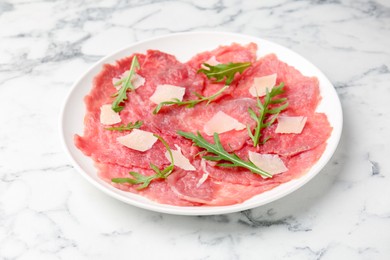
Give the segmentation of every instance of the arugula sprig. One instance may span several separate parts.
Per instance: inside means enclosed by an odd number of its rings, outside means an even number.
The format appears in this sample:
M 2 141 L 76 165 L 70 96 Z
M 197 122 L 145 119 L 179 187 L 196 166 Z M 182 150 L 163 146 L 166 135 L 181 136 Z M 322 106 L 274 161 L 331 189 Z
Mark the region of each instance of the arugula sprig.
M 217 164 L 217 166 L 226 167 L 240 167 L 245 168 L 256 174 L 260 175 L 265 178 L 273 177 L 271 174 L 257 167 L 254 163 L 250 161 L 246 161 L 242 159 L 234 153 L 230 153 L 225 150 L 222 145 L 218 134 L 214 132 L 214 144 L 210 143 L 197 131 L 197 135 L 188 132 L 178 131 L 177 133 L 185 138 L 190 140 L 197 146 L 205 149 L 209 153 L 213 155 L 209 155 L 203 156 L 204 159 L 212 161 L 224 161 Z
M 172 105 L 185 106 L 189 108 L 193 108 L 196 104 L 206 101 L 207 101 L 206 105 L 207 105 L 211 102 L 229 87 L 230 86 L 226 85 L 212 95 L 210 96 L 204 96 L 200 94 L 195 92 L 194 94 L 199 98 L 194 100 L 180 101 L 180 100 L 176 98 L 171 101 L 166 101 L 159 103 L 153 111 L 153 114 L 157 114 L 161 109 L 163 106 Z
M 258 110 L 257 113 L 251 108 L 247 109 L 252 119 L 256 121 L 256 126 L 253 133 L 248 124 L 247 127 L 248 133 L 253 142 L 255 148 L 259 143 L 264 144 L 271 137 L 265 137 L 260 143 L 261 135 L 261 130 L 265 128 L 269 127 L 274 123 L 280 112 L 287 108 L 288 106 L 287 98 L 274 98 L 278 95 L 284 93 L 283 86 L 284 88 L 284 83 L 282 82 L 277 86 L 275 86 L 270 93 L 267 87 L 266 94 L 264 98 L 264 103 L 261 102 L 259 97 L 257 97 L 257 106 Z M 282 105 L 276 107 L 270 108 L 269 105 L 275 105 L 280 104 Z
M 241 74 L 242 74 L 244 70 L 248 68 L 251 64 L 251 62 L 239 63 L 235 63 L 229 62 L 231 63 L 224 64 L 210 65 L 206 63 L 203 63 L 204 66 L 208 68 L 209 69 L 200 69 L 199 68 L 198 73 L 202 73 L 206 75 L 208 79 L 213 79 L 217 82 L 222 82 L 226 77 L 225 85 L 230 85 L 234 79 L 234 77 L 237 72 Z
M 115 178 L 111 179 L 112 182 L 117 183 L 123 184 L 124 183 L 128 183 L 134 185 L 142 184 L 136 188 L 139 190 L 144 189 L 148 187 L 151 182 L 156 179 L 166 179 L 172 172 L 174 168 L 174 160 L 172 152 L 169 146 L 165 140 L 160 136 L 156 134 L 153 135 L 158 138 L 163 144 L 169 153 L 171 164 L 161 170 L 155 164 L 151 163 L 150 162 L 150 167 L 155 173 L 156 174 L 150 176 L 146 176 L 136 172 L 130 171 L 129 174 L 133 177 L 131 178 Z
M 138 120 L 134 123 L 131 122 L 126 125 L 124 124 L 117 126 L 105 128 L 106 130 L 115 131 L 123 132 L 124 131 L 129 131 L 133 129 L 137 129 L 141 127 L 143 123 L 143 122 Z
M 136 69 L 139 69 L 140 67 L 137 56 L 134 56 L 131 63 L 130 69 L 128 74 L 125 78 L 120 80 L 118 84 L 122 84 L 121 88 L 112 96 L 116 98 L 115 99 L 112 104 L 112 108 L 115 112 L 119 112 L 123 110 L 125 106 L 121 105 L 126 99 L 127 101 L 127 91 L 131 90 L 135 90 L 135 89 L 131 81 Z

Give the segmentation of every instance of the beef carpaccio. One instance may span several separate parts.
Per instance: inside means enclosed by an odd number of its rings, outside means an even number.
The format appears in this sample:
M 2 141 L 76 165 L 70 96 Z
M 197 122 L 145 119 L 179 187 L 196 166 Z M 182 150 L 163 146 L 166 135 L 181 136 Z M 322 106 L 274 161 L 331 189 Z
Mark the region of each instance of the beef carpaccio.
M 137 53 L 119 60 L 114 64 L 106 64 L 100 73 L 95 77 L 91 91 L 85 98 L 87 111 L 84 122 L 85 126 L 83 136 L 75 135 L 75 144 L 85 155 L 89 156 L 95 161 L 99 176 L 119 189 L 138 194 L 160 203 L 181 206 L 217 206 L 241 203 L 252 197 L 305 174 L 323 153 L 332 130 L 325 114 L 316 112 L 316 108 L 321 99 L 318 78 L 304 76 L 296 69 L 281 61 L 273 54 L 262 57 L 256 56 L 258 46 L 253 43 L 242 45 L 234 43 L 228 46 L 221 46 L 216 49 L 198 54 L 185 63 L 178 61 L 175 56 L 155 50 L 148 50 L 145 54 Z M 120 183 L 111 182 L 116 178 L 132 178 L 128 172 L 134 172 L 146 176 L 152 176 L 156 172 L 150 167 L 151 162 L 161 170 L 172 163 L 167 155 L 167 148 L 158 140 L 152 144 L 151 148 L 144 151 L 130 148 L 117 140 L 121 137 L 126 136 L 137 130 L 119 131 L 107 131 L 108 125 L 101 122 L 102 105 L 112 105 L 117 88 L 114 83 L 125 76 L 135 55 L 141 66 L 135 71 L 142 84 L 134 90 L 128 91 L 123 110 L 119 112 L 120 122 L 108 124 L 112 127 L 142 120 L 142 126 L 138 129 L 158 135 L 164 139 L 170 148 L 182 154 L 192 168 L 175 166 L 167 178 L 156 178 L 145 188 L 139 190 L 140 184 Z M 219 137 L 225 150 L 249 162 L 249 153 L 277 158 L 285 169 L 267 179 L 242 167 L 228 167 L 218 166 L 216 161 L 204 160 L 205 150 L 195 145 L 191 140 L 178 135 L 178 131 L 199 133 L 210 143 L 214 142 L 213 136 L 206 133 L 205 126 L 220 112 L 234 119 L 236 124 L 242 127 L 220 132 Z M 287 99 L 288 107 L 281 111 L 274 123 L 262 130 L 262 136 L 267 138 L 266 142 L 261 142 L 255 147 L 247 128 L 253 130 L 257 123 L 250 115 L 247 109 L 258 110 L 256 102 L 264 100 L 264 96 L 260 97 L 251 95 L 250 90 L 256 80 L 270 75 L 276 77 L 275 86 L 284 82 L 284 91 L 279 97 Z M 212 65 L 250 62 L 250 66 L 241 73 L 236 73 L 233 80 L 227 88 L 210 102 L 200 102 L 191 108 L 185 106 L 171 105 L 163 106 L 157 114 L 152 114 L 157 105 L 151 99 L 158 87 L 177 86 L 184 89 L 183 101 L 199 99 L 199 94 L 208 98 L 226 85 L 198 72 L 207 63 Z M 283 117 L 305 118 L 303 129 L 298 133 L 281 133 L 275 130 Z

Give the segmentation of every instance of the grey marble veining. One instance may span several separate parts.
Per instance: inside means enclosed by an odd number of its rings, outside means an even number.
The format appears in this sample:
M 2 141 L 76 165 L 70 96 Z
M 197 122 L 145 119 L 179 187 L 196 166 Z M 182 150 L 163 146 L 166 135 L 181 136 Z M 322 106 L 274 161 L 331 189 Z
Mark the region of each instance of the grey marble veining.
M 173 1 L 154 0 L 106 1 L 45 1 L 5 0 L 0 3 L 0 259 L 271 259 L 390 259 L 390 159 L 390 104 L 390 2 L 386 0 L 239 1 L 235 0 Z M 197 30 L 238 32 L 267 39 L 283 45 L 301 54 L 319 67 L 333 83 L 342 102 L 344 117 L 344 129 L 340 145 L 333 158 L 320 174 L 302 188 L 288 196 L 265 206 L 237 213 L 218 216 L 189 217 L 168 215 L 147 211 L 126 205 L 107 196 L 82 179 L 70 163 L 61 146 L 57 124 L 61 105 L 73 82 L 91 65 L 101 57 L 134 42 L 163 34 Z

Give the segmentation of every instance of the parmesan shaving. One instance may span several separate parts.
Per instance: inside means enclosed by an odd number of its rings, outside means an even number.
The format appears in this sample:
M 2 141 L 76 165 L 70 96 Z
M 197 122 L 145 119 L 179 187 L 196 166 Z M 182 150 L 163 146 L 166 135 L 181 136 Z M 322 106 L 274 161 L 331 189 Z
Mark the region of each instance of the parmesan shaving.
M 143 86 L 146 80 L 143 77 L 136 73 L 134 73 L 131 79 L 132 84 L 135 90 L 136 89 L 140 87 Z M 121 88 L 121 84 L 117 86 L 115 86 L 116 83 L 128 76 L 129 71 L 125 71 L 119 78 L 117 77 L 116 77 L 112 79 L 112 83 L 117 90 L 118 90 Z
M 211 136 L 215 133 L 222 133 L 227 132 L 233 130 L 241 130 L 245 128 L 246 126 L 238 121 L 238 120 L 232 117 L 221 111 L 218 111 L 204 126 L 204 131 L 207 135 Z
M 306 123 L 307 119 L 307 117 L 301 116 L 294 117 L 284 116 L 279 116 L 278 119 L 278 124 L 275 130 L 275 133 L 289 133 L 300 134 L 302 131 Z
M 265 171 L 271 174 L 279 174 L 288 170 L 288 169 L 278 155 L 266 154 L 261 154 L 249 151 L 249 160 L 255 164 L 256 166 Z
M 190 162 L 188 158 L 187 158 L 182 154 L 181 149 L 178 145 L 175 145 L 177 149 L 178 150 L 171 150 L 174 162 L 174 165 L 184 170 L 193 171 L 197 170 L 196 169 Z M 171 159 L 168 151 L 166 151 L 165 156 L 171 163 Z
M 157 140 L 158 138 L 153 135 L 153 133 L 137 129 L 134 129 L 130 134 L 123 136 L 117 138 L 117 141 L 123 145 L 129 148 L 139 151 L 143 152 L 149 150 L 154 144 Z
M 121 117 L 120 119 L 119 113 L 117 113 L 114 111 L 112 109 L 110 104 L 105 104 L 107 105 L 102 105 L 100 108 L 100 123 L 104 125 L 112 125 L 121 122 Z
M 156 104 L 159 104 L 166 101 L 173 101 L 177 98 L 181 102 L 185 93 L 185 89 L 186 88 L 177 86 L 165 84 L 163 85 L 158 85 L 154 93 L 153 94 L 150 98 L 151 101 Z
M 250 94 L 254 97 L 258 96 L 259 97 L 265 96 L 266 94 L 266 90 L 271 91 L 271 90 L 275 85 L 276 83 L 277 73 L 266 76 L 260 77 L 255 77 L 253 81 L 253 83 L 249 89 Z
M 220 64 L 219 60 L 218 62 L 215 56 L 211 56 L 208 60 L 202 63 L 201 67 L 204 69 L 210 69 L 203 64 L 203 63 L 210 64 L 208 65 L 214 66 Z
M 208 173 L 206 166 L 206 161 L 205 159 L 201 159 L 201 163 L 200 164 L 202 168 L 202 169 L 204 172 L 202 176 L 199 180 L 196 186 L 198 188 L 206 181 L 209 175 L 209 171 Z

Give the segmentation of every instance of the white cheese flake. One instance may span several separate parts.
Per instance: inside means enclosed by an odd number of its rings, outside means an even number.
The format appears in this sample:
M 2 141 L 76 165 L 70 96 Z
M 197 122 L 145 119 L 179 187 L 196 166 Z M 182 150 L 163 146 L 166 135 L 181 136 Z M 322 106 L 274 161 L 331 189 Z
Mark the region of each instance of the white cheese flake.
M 205 159 L 201 159 L 201 163 L 200 164 L 202 168 L 202 169 L 204 172 L 202 176 L 199 180 L 196 186 L 198 188 L 206 181 L 209 175 L 209 171 L 208 173 L 206 166 L 206 161 Z
M 147 81 L 143 77 L 136 73 L 134 73 L 131 79 L 131 81 L 134 87 L 134 89 L 136 89 L 144 85 L 145 81 Z M 123 79 L 128 76 L 129 72 L 130 71 L 126 71 L 119 77 L 120 78 L 116 77 L 112 79 L 112 83 L 118 91 L 121 88 L 122 84 L 115 86 L 116 83 L 122 79 Z
M 265 171 L 271 174 L 279 174 L 283 172 L 288 171 L 288 169 L 278 155 L 268 154 L 261 154 L 249 151 L 249 160 L 255 164 L 256 166 Z
M 135 73 L 132 77 L 132 79 L 131 80 L 133 85 L 135 89 L 137 89 L 145 84 L 146 81 L 144 77 L 140 76 L 140 75 Z
M 172 101 L 175 99 L 182 101 L 185 93 L 185 89 L 186 88 L 177 86 L 166 84 L 162 84 L 164 85 L 158 85 L 155 91 L 151 97 L 150 98 L 151 101 L 156 104 L 160 104 L 162 102 L 168 101 Z
M 289 133 L 300 134 L 302 131 L 306 123 L 307 119 L 307 117 L 301 116 L 289 117 L 291 116 L 279 116 L 277 120 L 279 121 L 275 130 L 275 133 Z
M 184 170 L 191 171 L 195 171 L 196 169 L 190 162 L 188 158 L 187 158 L 183 155 L 179 146 L 175 145 L 177 149 L 178 150 L 171 150 L 174 162 L 174 165 Z M 171 159 L 168 151 L 166 151 L 165 155 L 167 159 L 171 162 Z
M 104 125 L 112 125 L 121 122 L 120 114 L 113 111 L 110 104 L 105 104 L 107 105 L 102 105 L 100 108 L 100 123 Z
M 221 111 L 218 111 L 204 126 L 204 131 L 207 135 L 211 136 L 215 133 L 222 133 L 227 132 L 233 130 L 241 130 L 245 128 L 246 128 L 246 126 L 238 121 L 238 120 L 232 117 Z
M 137 129 L 134 129 L 130 134 L 123 136 L 117 138 L 117 141 L 123 145 L 129 148 L 139 151 L 143 152 L 149 150 L 154 144 L 157 140 L 158 138 L 153 135 L 154 134 L 150 132 Z
M 266 90 L 267 88 L 269 92 L 275 86 L 277 77 L 277 76 L 276 72 L 275 74 L 267 75 L 268 76 L 256 77 L 254 78 L 253 83 L 249 89 L 250 94 L 254 97 L 258 96 L 261 97 L 266 95 Z
M 211 56 L 208 60 L 202 63 L 201 66 L 204 69 L 209 69 L 209 68 L 202 64 L 205 63 L 206 63 L 212 66 L 214 66 L 220 64 L 219 60 L 218 62 L 215 56 Z

